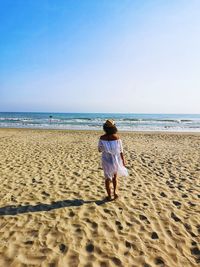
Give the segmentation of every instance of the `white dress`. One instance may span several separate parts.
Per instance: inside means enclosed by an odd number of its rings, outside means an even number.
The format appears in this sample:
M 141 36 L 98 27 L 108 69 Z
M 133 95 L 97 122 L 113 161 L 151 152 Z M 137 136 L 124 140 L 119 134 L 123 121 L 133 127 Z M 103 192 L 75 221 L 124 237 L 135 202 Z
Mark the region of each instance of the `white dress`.
M 123 151 L 122 142 L 120 139 L 116 140 L 109 141 L 100 139 L 99 141 L 98 148 L 101 153 L 102 151 L 102 167 L 104 171 L 105 178 L 109 178 L 111 181 L 113 177 L 115 173 L 116 174 L 120 176 L 128 176 L 128 172 L 126 168 L 124 166 L 121 157 L 120 153 L 124 152 Z

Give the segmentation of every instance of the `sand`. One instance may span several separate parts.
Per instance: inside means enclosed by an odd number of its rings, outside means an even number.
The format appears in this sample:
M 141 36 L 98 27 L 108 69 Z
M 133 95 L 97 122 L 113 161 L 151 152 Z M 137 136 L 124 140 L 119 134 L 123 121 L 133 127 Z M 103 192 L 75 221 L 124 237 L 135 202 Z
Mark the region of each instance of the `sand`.
M 10 266 L 75 267 L 107 266 L 144 267 L 187 267 L 200 266 L 200 134 L 130 133 L 122 133 L 121 137 L 123 141 L 129 177 L 118 179 L 119 191 L 119 199 L 109 202 L 104 201 L 105 194 L 103 173 L 100 162 L 100 154 L 97 150 L 97 143 L 100 132 L 84 131 L 86 132 L 71 131 L 0 129 L 0 267 Z

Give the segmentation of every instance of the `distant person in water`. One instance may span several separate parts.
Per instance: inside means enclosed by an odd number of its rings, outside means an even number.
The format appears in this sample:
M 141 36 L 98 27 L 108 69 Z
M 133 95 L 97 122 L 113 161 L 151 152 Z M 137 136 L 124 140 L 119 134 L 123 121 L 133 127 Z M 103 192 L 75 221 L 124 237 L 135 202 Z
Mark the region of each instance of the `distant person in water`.
M 105 133 L 105 134 L 101 136 L 99 140 L 98 147 L 99 152 L 102 152 L 102 165 L 104 172 L 105 180 L 105 184 L 106 190 L 108 195 L 107 200 L 112 200 L 111 195 L 110 182 L 114 183 L 113 184 L 114 194 L 114 198 L 115 200 L 118 196 L 117 191 L 116 193 L 117 187 L 117 175 L 122 176 L 127 176 L 128 174 L 127 170 L 125 166 L 125 162 L 123 152 L 122 142 L 118 135 L 117 134 L 117 129 L 114 121 L 110 119 L 103 124 L 103 129 Z

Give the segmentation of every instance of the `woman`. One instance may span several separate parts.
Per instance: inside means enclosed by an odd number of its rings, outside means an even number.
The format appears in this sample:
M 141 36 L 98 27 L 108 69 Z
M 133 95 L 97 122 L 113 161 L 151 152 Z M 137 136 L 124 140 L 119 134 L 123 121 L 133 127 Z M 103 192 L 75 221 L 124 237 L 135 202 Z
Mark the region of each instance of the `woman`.
M 111 197 L 110 183 L 112 180 L 114 192 L 114 198 L 115 200 L 118 196 L 116 192 L 117 184 L 117 175 L 123 176 L 127 176 L 128 174 L 127 170 L 125 167 L 125 159 L 124 161 L 122 142 L 118 135 L 117 134 L 117 129 L 114 121 L 110 119 L 103 124 L 103 128 L 105 132 L 105 134 L 101 136 L 99 141 L 98 148 L 99 152 L 102 152 L 102 166 L 104 171 L 105 181 L 105 185 L 108 196 L 107 199 L 109 200 L 113 199 Z

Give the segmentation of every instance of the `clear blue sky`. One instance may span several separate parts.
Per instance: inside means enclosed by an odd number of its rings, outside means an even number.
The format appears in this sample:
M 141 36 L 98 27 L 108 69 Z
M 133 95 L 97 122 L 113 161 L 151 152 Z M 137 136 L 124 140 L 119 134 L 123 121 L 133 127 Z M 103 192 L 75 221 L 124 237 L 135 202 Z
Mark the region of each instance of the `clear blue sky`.
M 200 1 L 195 0 L 75 0 L 0 0 L 0 111 L 33 111 L 66 112 L 121 112 L 144 113 L 200 113 Z

